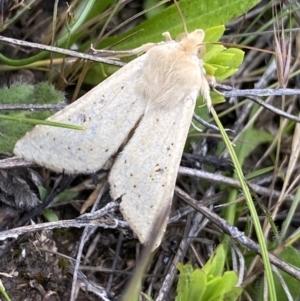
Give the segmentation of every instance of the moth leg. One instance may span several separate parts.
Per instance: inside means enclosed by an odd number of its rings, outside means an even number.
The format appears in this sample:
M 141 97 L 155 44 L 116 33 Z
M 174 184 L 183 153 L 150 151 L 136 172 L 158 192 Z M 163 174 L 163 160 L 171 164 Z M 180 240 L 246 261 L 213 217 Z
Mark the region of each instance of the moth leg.
M 131 50 L 118 51 L 110 50 L 95 49 L 92 44 L 91 47 L 90 47 L 93 52 L 93 54 L 98 54 L 102 57 L 107 57 L 111 58 L 116 59 L 129 56 L 138 55 L 142 54 L 146 52 L 151 48 L 156 45 L 158 45 L 155 43 L 148 43 L 136 48 L 135 48 Z
M 205 74 L 205 77 L 209 84 L 212 90 L 218 94 L 222 96 L 224 95 L 215 88 L 217 81 L 216 83 L 216 78 L 214 76 Z
M 205 77 L 211 87 L 214 88 L 216 85 L 216 78 L 212 75 L 205 74 Z

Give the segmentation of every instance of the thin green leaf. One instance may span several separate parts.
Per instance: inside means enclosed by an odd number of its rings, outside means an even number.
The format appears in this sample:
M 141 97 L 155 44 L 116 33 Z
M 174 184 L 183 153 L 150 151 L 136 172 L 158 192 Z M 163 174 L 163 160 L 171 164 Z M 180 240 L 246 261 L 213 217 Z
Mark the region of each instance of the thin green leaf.
M 267 248 L 263 233 L 261 228 L 259 219 L 247 184 L 244 179 L 244 176 L 242 170 L 231 142 L 228 137 L 217 115 L 216 111 L 212 108 L 211 112 L 218 127 L 219 127 L 223 140 L 225 143 L 230 155 L 236 171 L 236 174 L 239 180 L 247 202 L 250 211 L 254 226 L 261 250 L 262 258 L 264 265 L 267 278 L 269 292 L 270 300 L 273 301 L 277 300 L 276 295 L 274 281 L 270 263 L 268 256 Z

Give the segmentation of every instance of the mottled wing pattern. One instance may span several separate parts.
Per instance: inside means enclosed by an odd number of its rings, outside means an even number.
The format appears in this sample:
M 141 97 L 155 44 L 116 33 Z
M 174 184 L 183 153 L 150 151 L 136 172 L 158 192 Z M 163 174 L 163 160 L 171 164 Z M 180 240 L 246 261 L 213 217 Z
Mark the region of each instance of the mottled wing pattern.
M 17 156 L 46 167 L 57 172 L 76 173 L 90 173 L 99 170 L 111 156 L 115 154 L 130 132 L 141 117 L 145 110 L 146 103 L 141 97 L 137 97 L 134 91 L 136 82 L 143 67 L 144 56 L 141 56 L 119 70 L 75 102 L 53 115 L 48 120 L 79 125 L 86 127 L 84 131 L 40 125 L 38 125 L 17 142 L 14 151 Z

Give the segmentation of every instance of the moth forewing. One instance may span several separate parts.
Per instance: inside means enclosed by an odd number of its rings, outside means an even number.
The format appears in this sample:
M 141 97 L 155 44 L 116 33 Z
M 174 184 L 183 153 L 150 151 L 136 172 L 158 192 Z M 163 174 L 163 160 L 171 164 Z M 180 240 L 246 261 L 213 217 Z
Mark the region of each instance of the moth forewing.
M 210 106 L 209 88 L 203 67 L 203 62 L 196 57 L 205 34 L 202 30 L 196 30 L 183 38 L 181 42 L 169 41 L 155 45 L 143 55 L 135 59 L 75 102 L 52 116 L 47 120 L 71 123 L 84 126 L 87 130 L 81 131 L 39 125 L 17 142 L 14 152 L 17 156 L 36 163 L 55 171 L 70 173 L 92 173 L 103 167 L 107 160 L 114 156 L 125 142 L 124 150 L 118 155 L 113 165 L 109 178 L 111 186 L 111 194 L 114 199 L 122 198 L 120 208 L 125 218 L 142 243 L 146 243 L 161 208 L 170 208 L 179 164 L 189 128 L 197 96 L 200 91 Z M 156 246 L 160 244 L 167 222 L 166 220 L 156 239 Z M 134 128 L 133 136 L 129 137 Z
M 52 121 L 63 122 L 84 126 L 86 130 L 82 131 L 38 125 L 17 142 L 14 149 L 14 153 L 19 157 L 46 167 L 57 172 L 74 173 L 91 173 L 97 171 L 105 164 L 108 159 L 116 153 L 120 146 L 127 138 L 129 133 L 136 124 L 145 111 L 146 103 L 143 98 L 137 97 L 134 91 L 139 75 L 143 66 L 144 57 L 142 56 L 128 64 L 76 101 L 47 119 Z
M 111 186 L 111 194 L 113 198 L 122 198 L 120 208 L 123 215 L 142 243 L 148 242 L 151 229 L 157 218 L 161 209 L 171 205 L 172 198 L 179 165 L 188 132 L 198 93 L 200 92 L 209 98 L 209 89 L 201 61 L 196 57 L 203 38 L 203 31 L 199 30 L 189 35 L 180 43 L 172 41 L 160 44 L 150 49 L 145 55 L 144 67 L 136 87 L 136 93 L 147 100 L 146 111 L 133 136 L 117 159 L 112 168 L 109 179 Z M 167 220 L 157 235 L 155 247 L 159 245 L 165 231 Z M 200 36 L 200 40 L 195 39 Z
M 118 157 L 112 168 L 109 179 L 111 187 L 111 194 L 114 199 L 121 198 L 120 208 L 124 217 L 128 222 L 133 231 L 137 234 L 141 243 L 147 243 L 153 225 L 161 210 L 167 207 L 170 208 L 178 169 L 181 157 L 190 125 L 190 123 L 194 110 L 197 91 L 193 91 L 180 104 L 170 109 L 169 107 L 161 108 L 151 107 L 146 113 L 133 136 L 122 152 Z M 167 219 L 157 234 L 155 248 L 159 245 L 165 231 Z

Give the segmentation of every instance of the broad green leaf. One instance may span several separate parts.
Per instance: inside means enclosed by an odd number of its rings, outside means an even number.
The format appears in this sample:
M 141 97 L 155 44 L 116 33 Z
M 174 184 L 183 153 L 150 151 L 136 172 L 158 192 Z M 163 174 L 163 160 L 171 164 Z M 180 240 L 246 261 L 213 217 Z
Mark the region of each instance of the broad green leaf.
M 243 288 L 241 287 L 233 287 L 230 292 L 226 293 L 223 298 L 223 301 L 233 301 L 237 300 L 243 291 Z
M 206 289 L 207 281 L 205 273 L 200 269 L 196 269 L 191 273 L 190 277 L 190 281 L 188 299 L 190 301 L 201 301 Z
M 222 277 L 218 276 L 216 277 L 215 277 L 209 281 L 208 281 L 205 292 L 203 296 L 203 300 L 207 301 L 211 301 L 222 296 L 223 288 L 221 287 L 225 284 L 222 281 Z
M 182 265 L 184 264 L 178 263 L 177 266 L 178 271 L 179 269 L 180 275 L 179 273 L 179 278 L 177 286 L 177 295 L 175 301 L 189 301 L 188 299 L 190 284 L 190 274 L 192 273 L 193 269 L 192 265 L 190 264 Z
M 233 287 L 237 284 L 238 278 L 238 276 L 236 272 L 234 271 L 227 271 L 223 274 L 222 279 L 223 284 L 222 287 L 222 295 L 231 291 Z
M 242 62 L 244 57 L 244 52 L 239 49 L 235 48 L 230 48 L 225 50 L 216 57 L 216 61 L 211 61 L 210 63 L 217 69 L 215 73 L 215 75 L 216 79 L 220 81 L 229 77 L 233 74 L 238 70 L 238 68 Z
M 254 129 L 253 127 L 250 127 L 240 138 L 236 143 L 236 147 L 235 148 L 237 154 L 238 152 L 240 158 L 244 160 L 245 159 L 256 149 L 258 145 L 268 142 L 273 141 L 273 136 L 267 132 L 267 131 Z
M 217 67 L 214 66 L 210 64 L 206 63 L 204 65 L 205 71 L 206 69 L 207 74 L 214 76 L 217 70 Z
M 228 62 L 226 62 L 227 65 L 232 68 L 236 68 L 239 67 L 244 58 L 244 51 L 240 50 L 242 49 L 234 48 L 229 48 L 225 50 L 224 49 L 224 53 L 229 53 L 233 54 L 233 55 Z
M 206 274 L 207 275 L 211 275 L 215 277 L 217 276 L 221 276 L 223 271 L 226 257 L 224 246 L 223 244 L 220 244 L 217 248 L 214 253 L 207 262 L 203 268 L 203 270 Z
M 41 200 L 44 201 L 46 198 L 48 194 L 48 191 L 42 186 L 38 186 L 39 195 Z
M 210 48 L 208 43 L 206 47 L 206 52 L 203 58 L 204 62 L 207 63 L 211 64 L 211 65 L 215 64 L 214 58 L 220 54 L 220 53 L 226 49 L 223 45 L 213 45 Z
M 226 66 L 228 69 L 228 66 L 224 65 L 234 57 L 234 54 L 230 53 L 226 53 L 224 50 L 223 52 L 217 55 L 210 63 L 222 66 Z
M 223 301 L 226 295 L 228 300 L 236 300 L 242 291 L 242 288 L 235 288 L 238 278 L 236 272 L 232 271 L 227 271 L 221 276 L 215 276 L 212 274 L 205 274 L 204 268 L 200 269 L 198 268 L 194 270 L 190 264 L 184 265 L 180 264 L 176 265 L 180 272 L 177 288 L 177 294 L 176 301 Z M 218 269 L 214 265 L 222 260 L 224 253 L 224 246 L 220 245 L 217 249 L 215 254 L 210 258 L 209 262 L 204 266 L 208 272 L 208 270 L 216 272 Z
M 233 1 L 227 0 L 202 1 L 194 0 L 181 0 L 179 3 L 180 9 L 185 19 L 187 27 L 190 32 L 199 28 L 206 29 L 213 26 L 222 25 L 243 14 L 260 1 L 258 0 L 250 0 L 246 1 L 234 0 Z M 177 7 L 173 4 L 171 5 L 160 13 L 142 23 L 123 35 L 106 40 L 103 46 L 107 46 L 113 44 L 117 41 L 123 41 L 115 49 L 132 49 L 144 44 L 151 42 L 157 42 L 161 41 L 161 33 L 168 31 L 174 37 L 183 32 L 183 27 Z M 124 39 L 127 37 L 133 35 L 130 39 Z
M 226 271 L 223 275 L 222 277 L 216 277 L 211 281 L 207 284 L 207 286 L 203 300 L 210 300 L 212 301 L 223 300 L 225 294 L 230 293 L 236 284 L 238 279 L 236 272 L 232 271 Z
M 207 29 L 206 33 L 205 42 L 218 42 L 223 33 L 222 25 L 243 14 L 260 1 L 254 0 L 243 1 L 237 0 L 233 1 L 227 0 L 202 1 L 194 0 L 180 0 L 179 5 L 188 28 L 190 32 L 198 28 Z M 117 50 L 132 49 L 148 43 L 154 43 L 162 41 L 162 33 L 168 31 L 172 37 L 175 37 L 184 31 L 180 16 L 176 6 L 171 5 L 160 13 L 149 19 L 122 35 L 108 38 L 96 47 L 102 49 L 114 45 L 113 49 Z M 95 85 L 105 78 L 102 68 L 97 67 L 92 67 L 99 69 L 96 71 L 89 71 L 85 79 L 87 83 Z M 89 40 L 83 48 L 84 50 L 93 42 Z M 218 30 L 209 28 L 216 26 L 221 26 Z M 233 74 L 233 71 L 227 71 L 226 76 Z M 224 74 L 220 74 L 220 78 L 226 78 Z M 210 50 L 207 44 L 207 57 Z M 111 74 L 107 70 L 105 74 Z M 239 60 L 238 56 L 235 60 Z
M 49 222 L 54 222 L 59 220 L 59 219 L 56 213 L 51 209 L 46 209 L 42 214 L 45 219 Z
M 143 9 L 146 10 L 145 15 L 146 19 L 153 17 L 161 12 L 167 7 L 167 3 L 161 4 L 160 5 L 158 4 L 162 1 L 158 0 L 145 0 L 143 5 Z M 154 7 L 155 6 L 157 7 Z
M 80 192 L 70 189 L 66 189 L 68 190 L 65 190 L 60 193 L 54 198 L 54 202 L 61 202 L 68 201 L 77 197 L 79 193 Z
M 225 26 L 222 24 L 223 25 L 219 25 L 211 27 L 205 29 L 205 41 L 214 42 L 218 42 L 223 35 L 225 30 Z M 220 46 L 221 46 L 221 50 L 222 48 L 226 48 L 222 45 L 217 45 L 209 44 L 207 46 L 210 51 L 212 50 L 210 49 L 215 47 L 217 48 Z
M 227 69 L 224 73 L 220 74 L 216 74 L 216 78 L 220 81 L 225 79 L 236 73 L 239 70 L 237 69 Z

